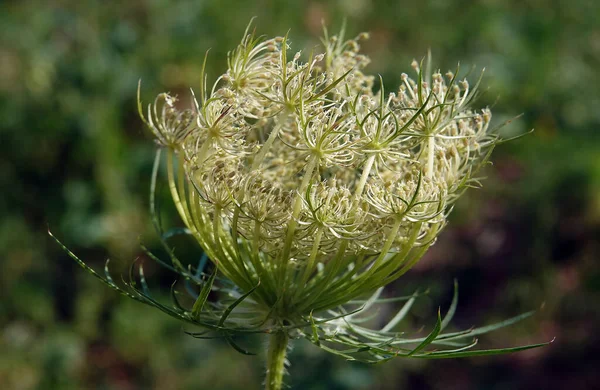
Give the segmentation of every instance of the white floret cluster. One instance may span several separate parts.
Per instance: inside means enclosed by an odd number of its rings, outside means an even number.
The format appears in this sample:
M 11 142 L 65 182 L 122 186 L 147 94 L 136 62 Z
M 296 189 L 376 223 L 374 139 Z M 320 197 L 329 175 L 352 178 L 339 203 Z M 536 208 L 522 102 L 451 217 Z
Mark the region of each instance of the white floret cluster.
M 248 33 L 239 46 L 228 55 L 228 70 L 209 88 L 205 77 L 190 109 L 178 109 L 175 97 L 162 92 L 148 108 L 145 120 L 155 135 L 158 143 L 167 148 L 171 191 L 181 217 L 220 272 L 246 291 L 260 282 L 255 299 L 268 308 L 279 307 L 280 316 L 289 317 L 299 313 L 330 308 L 389 283 L 409 269 L 433 243 L 445 223 L 451 205 L 474 180 L 473 174 L 497 138 L 488 131 L 491 115 L 489 109 L 475 110 L 469 108 L 478 90 L 452 72 L 425 74 L 421 65 L 414 61 L 415 80 L 403 73 L 398 91 L 386 95 L 382 87 L 374 91 L 377 79 L 362 72 L 370 60 L 358 51 L 366 33 L 349 40 L 325 34 L 323 52 L 302 57 L 300 52 L 290 56 L 288 37 L 262 39 Z

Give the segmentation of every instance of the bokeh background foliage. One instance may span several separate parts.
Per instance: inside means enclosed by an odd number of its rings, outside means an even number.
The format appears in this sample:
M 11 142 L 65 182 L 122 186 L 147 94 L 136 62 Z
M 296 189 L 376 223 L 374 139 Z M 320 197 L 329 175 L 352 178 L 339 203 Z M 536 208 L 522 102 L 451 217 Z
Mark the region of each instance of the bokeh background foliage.
M 484 83 L 490 87 L 480 104 L 493 106 L 496 123 L 524 114 L 502 130 L 508 137 L 535 128 L 535 133 L 497 148 L 483 191 L 471 191 L 457 206 L 450 225 L 423 261 L 388 290 L 388 294 L 409 294 L 419 287 L 430 287 L 430 295 L 417 306 L 405 328 L 426 333 L 433 326 L 437 305 L 448 305 L 455 276 L 461 284 L 457 326 L 478 325 L 542 306 L 543 310 L 533 318 L 481 341 L 488 348 L 558 339 L 552 346 L 511 356 L 428 362 L 400 360 L 378 366 L 363 366 L 326 355 L 303 342 L 296 343 L 290 368 L 292 389 L 587 389 L 598 383 L 596 363 L 600 347 L 600 271 L 597 263 L 600 250 L 600 2 L 589 0 L 384 1 L 350 0 L 346 1 L 146 0 L 117 1 L 1 0 L 0 5 L 0 189 L 0 384 L 3 389 L 220 389 L 257 388 L 262 380 L 261 359 L 240 356 L 220 341 L 198 341 L 183 334 L 180 324 L 156 311 L 116 295 L 78 268 L 46 234 L 47 224 L 71 249 L 98 269 L 109 256 L 117 272 L 139 256 L 152 285 L 166 295 L 173 277 L 150 262 L 139 249 L 140 238 L 151 250 L 160 248 L 149 221 L 147 196 L 154 146 L 134 109 L 137 80 L 143 79 L 143 101 L 164 90 L 188 97 L 187 87 L 196 86 L 204 52 L 210 48 L 208 71 L 214 78 L 224 69 L 226 54 L 239 41 L 250 18 L 256 16 L 257 33 L 280 36 L 290 29 L 294 49 L 315 47 L 321 33 L 321 19 L 335 31 L 346 17 L 350 34 L 369 30 L 372 39 L 362 46 L 373 61 L 368 70 L 384 76 L 387 90 L 394 90 L 413 58 L 420 59 L 430 47 L 441 70 L 454 69 L 459 60 L 463 70 L 487 67 Z M 184 240 L 174 243 L 181 258 L 196 259 L 200 249 Z M 164 191 L 159 195 L 172 224 L 179 223 Z M 250 349 L 263 350 L 262 339 L 242 340 Z M 381 308 L 382 318 L 394 308 Z

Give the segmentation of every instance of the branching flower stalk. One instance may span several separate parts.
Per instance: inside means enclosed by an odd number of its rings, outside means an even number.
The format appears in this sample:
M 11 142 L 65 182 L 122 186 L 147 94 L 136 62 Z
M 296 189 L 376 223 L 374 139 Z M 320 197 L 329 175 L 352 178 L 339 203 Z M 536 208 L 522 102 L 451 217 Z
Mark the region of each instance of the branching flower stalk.
M 300 52 L 291 55 L 288 36 L 265 39 L 247 31 L 240 45 L 228 55 L 228 69 L 209 87 L 203 65 L 200 88 L 190 109 L 179 109 L 176 97 L 163 92 L 145 110 L 138 96 L 140 114 L 159 144 L 151 191 L 153 197 L 161 154 L 166 154 L 169 190 L 186 229 L 176 231 L 194 236 L 205 254 L 198 267 L 185 267 L 165 242 L 174 232 L 164 232 L 154 212 L 155 225 L 171 257 L 170 263 L 149 255 L 185 279 L 185 285 L 195 301 L 190 305 L 180 302 L 182 292 L 174 285 L 172 293 L 174 306 L 164 305 L 150 296 L 141 266 L 136 276 L 134 266 L 126 287 L 115 284 L 108 273 L 100 277 L 70 252 L 73 258 L 112 287 L 133 298 L 156 307 L 181 320 L 205 328 L 194 337 L 224 336 L 239 352 L 248 353 L 236 343 L 233 337 L 250 333 L 270 333 L 266 389 L 281 389 L 289 339 L 303 337 L 320 348 L 352 360 L 379 362 L 395 357 L 442 358 L 513 352 L 542 345 L 479 351 L 470 350 L 476 343 L 474 336 L 511 324 L 532 314 L 525 314 L 491 326 L 459 332 L 442 333 L 455 313 L 457 294 L 443 319 L 440 312 L 434 330 L 425 338 L 408 339 L 393 330 L 409 310 L 419 293 L 399 299 L 407 301 L 399 313 L 379 331 L 364 328 L 360 317 L 378 303 L 382 288 L 407 272 L 435 242 L 454 203 L 466 188 L 479 185 L 476 175 L 500 138 L 490 130 L 491 111 L 486 108 L 476 110 L 471 106 L 478 93 L 479 82 L 472 86 L 455 72 L 423 72 L 432 66 L 429 58 L 424 65 L 413 61 L 414 79 L 403 73 L 398 91 L 387 94 L 380 79 L 378 91 L 374 91 L 375 78 L 362 72 L 370 60 L 358 50 L 367 33 L 345 41 L 343 31 L 335 37 L 325 33 L 323 53 L 309 55 L 304 63 Z M 207 299 L 213 289 L 219 292 L 221 299 L 215 302 Z

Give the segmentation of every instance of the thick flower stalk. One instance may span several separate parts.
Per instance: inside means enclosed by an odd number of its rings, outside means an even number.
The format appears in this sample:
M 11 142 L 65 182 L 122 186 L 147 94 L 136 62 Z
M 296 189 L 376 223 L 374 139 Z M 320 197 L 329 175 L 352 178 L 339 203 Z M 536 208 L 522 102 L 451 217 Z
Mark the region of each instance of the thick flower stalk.
M 115 289 L 183 321 L 206 328 L 196 338 L 213 332 L 227 339 L 238 351 L 247 353 L 233 341 L 234 335 L 263 332 L 270 334 L 266 389 L 281 389 L 288 339 L 303 337 L 319 347 L 347 358 L 378 362 L 398 356 L 433 358 L 512 352 L 540 345 L 493 350 L 467 351 L 477 343 L 473 337 L 530 316 L 530 312 L 498 324 L 462 332 L 442 333 L 455 312 L 457 294 L 443 319 L 441 313 L 430 336 L 408 340 L 393 332 L 419 294 L 407 297 L 403 309 L 381 330 L 364 329 L 360 315 L 377 303 L 381 288 L 406 273 L 436 241 L 456 200 L 467 187 L 479 185 L 475 175 L 499 139 L 490 130 L 491 110 L 471 108 L 479 87 L 458 78 L 457 73 L 425 72 L 432 64 L 413 61 L 414 79 L 403 73 L 398 91 L 385 93 L 381 79 L 375 92 L 375 78 L 362 72 L 370 59 L 358 52 L 365 33 L 351 40 L 325 34 L 323 53 L 310 53 L 303 62 L 301 52 L 291 54 L 287 36 L 265 39 L 247 33 L 238 47 L 229 53 L 228 69 L 209 87 L 203 66 L 200 89 L 192 94 L 193 106 L 183 110 L 175 97 L 163 92 L 145 109 L 137 96 L 140 114 L 160 145 L 152 179 L 151 205 L 157 230 L 171 257 L 170 264 L 147 254 L 184 278 L 194 304 L 181 303 L 175 284 L 172 292 L 173 308 L 156 301 L 149 293 L 141 267 L 137 278 L 132 270 L 127 288 L 119 287 L 107 273 L 104 279 L 70 252 L 81 265 Z M 186 230 L 201 245 L 204 255 L 198 267 L 185 267 L 165 243 L 173 233 L 163 232 L 154 209 L 154 194 L 161 151 L 165 149 L 169 189 Z M 219 290 L 222 299 L 215 302 L 207 299 L 211 290 Z M 214 271 L 203 272 L 208 258 Z M 437 350 L 426 349 L 431 343 Z

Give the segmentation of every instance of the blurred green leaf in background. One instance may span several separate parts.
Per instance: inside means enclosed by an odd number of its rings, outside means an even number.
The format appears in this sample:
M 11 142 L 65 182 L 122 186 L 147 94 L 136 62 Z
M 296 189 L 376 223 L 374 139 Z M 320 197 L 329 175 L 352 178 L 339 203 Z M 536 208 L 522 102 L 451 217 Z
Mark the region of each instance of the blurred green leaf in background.
M 335 31 L 345 18 L 350 33 L 371 32 L 363 50 L 373 59 L 369 71 L 382 74 L 392 91 L 414 58 L 421 59 L 430 47 L 440 69 L 485 67 L 488 92 L 479 103 L 492 106 L 497 124 L 524 113 L 502 131 L 509 137 L 534 128 L 533 134 L 498 147 L 483 190 L 471 192 L 457 204 L 450 226 L 422 262 L 387 293 L 408 295 L 418 287 L 430 287 L 432 296 L 415 307 L 414 324 L 433 323 L 437 305 L 450 303 L 453 277 L 460 281 L 462 301 L 455 319 L 465 329 L 545 305 L 536 317 L 495 335 L 489 348 L 558 338 L 552 346 L 511 356 L 428 362 L 399 360 L 374 367 L 344 362 L 299 342 L 292 354 L 294 389 L 589 389 L 599 383 L 596 365 L 600 342 L 597 330 L 600 326 L 600 106 L 600 2 L 589 0 L 514 0 L 350 1 L 140 0 L 104 2 L 89 0 L 4 0 L 0 2 L 0 297 L 0 382 L 2 389 L 241 389 L 260 382 L 260 359 L 240 356 L 219 341 L 197 341 L 185 335 L 176 321 L 120 297 L 80 270 L 45 233 L 48 225 L 68 246 L 98 269 L 109 256 L 118 271 L 140 256 L 149 280 L 168 294 L 172 278 L 147 261 L 139 247 L 140 238 L 150 249 L 160 249 L 149 219 L 147 195 L 154 147 L 135 111 L 137 79 L 144 80 L 143 101 L 163 90 L 188 97 L 187 85 L 197 86 L 204 52 L 211 47 L 207 65 L 209 75 L 216 77 L 224 67 L 227 50 L 239 42 L 250 19 L 255 15 L 258 34 L 280 35 L 292 29 L 296 47 L 318 46 L 323 22 Z M 177 246 L 180 256 L 196 256 L 192 245 Z M 174 211 L 165 206 L 173 224 L 179 224 Z M 167 193 L 160 192 L 161 204 L 170 205 Z

